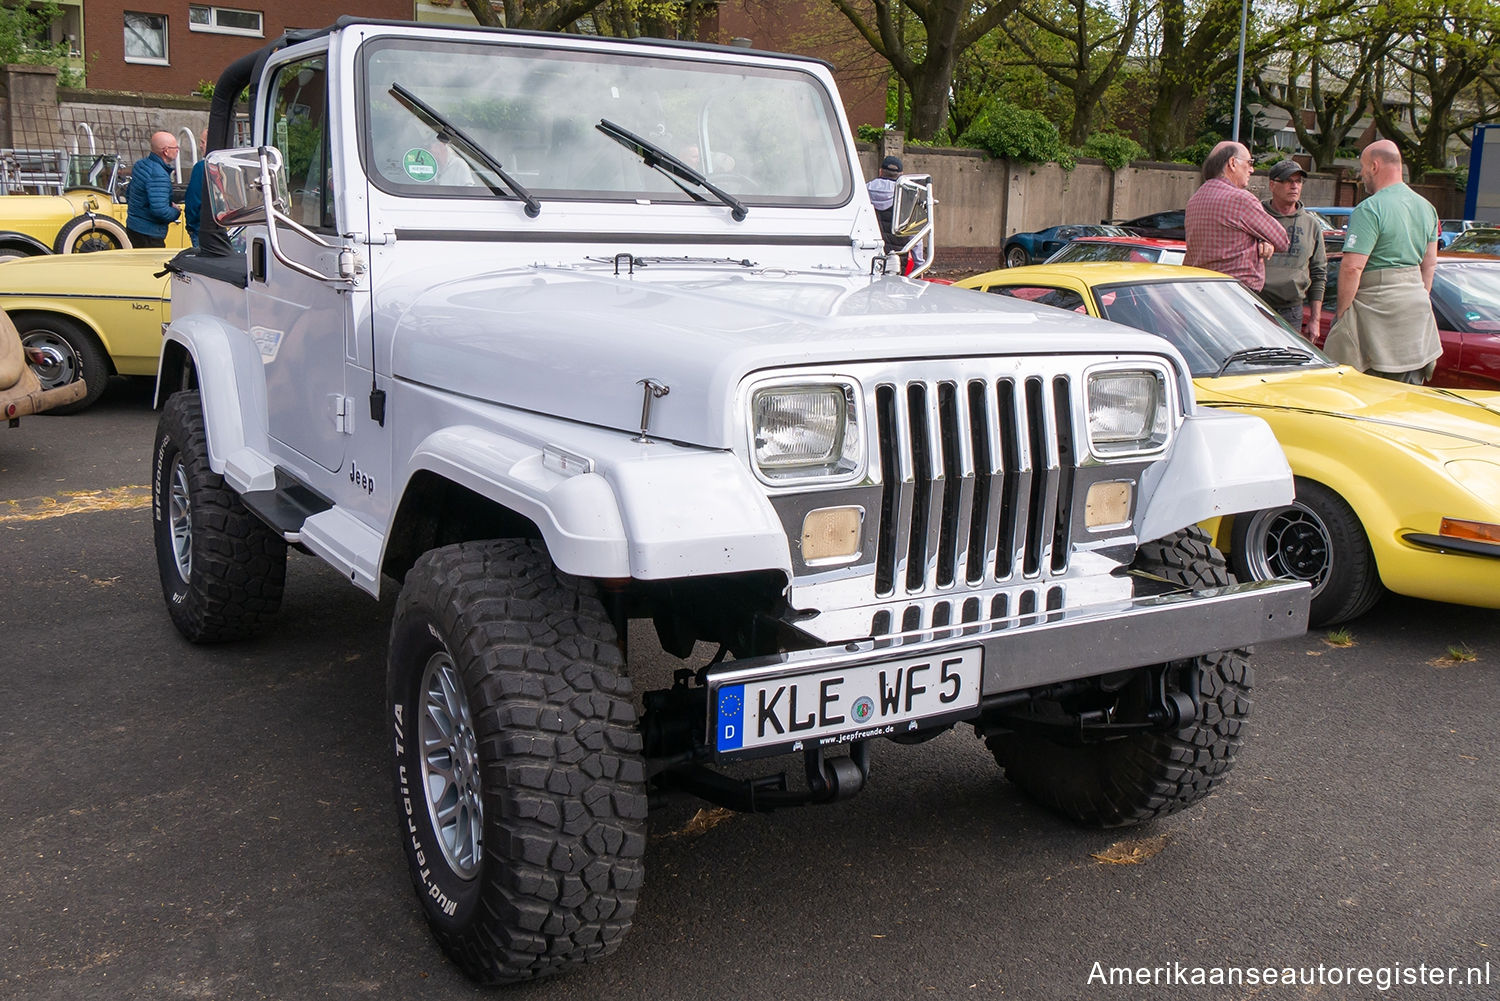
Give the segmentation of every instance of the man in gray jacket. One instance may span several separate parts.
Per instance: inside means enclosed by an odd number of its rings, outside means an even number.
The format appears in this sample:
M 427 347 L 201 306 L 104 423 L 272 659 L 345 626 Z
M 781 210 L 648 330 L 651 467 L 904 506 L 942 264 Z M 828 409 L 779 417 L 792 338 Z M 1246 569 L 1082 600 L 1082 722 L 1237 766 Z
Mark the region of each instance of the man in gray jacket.
M 1321 228 L 1312 214 L 1302 207 L 1300 198 L 1306 173 L 1294 160 L 1286 159 L 1274 164 L 1269 171 L 1271 197 L 1263 202 L 1266 209 L 1286 230 L 1289 240 L 1288 249 L 1269 258 L 1265 265 L 1266 283 L 1261 291 L 1262 298 L 1296 330 L 1311 338 L 1316 334 L 1326 286 L 1327 260 Z M 1303 315 L 1304 304 L 1309 307 L 1312 327 L 1304 330 Z

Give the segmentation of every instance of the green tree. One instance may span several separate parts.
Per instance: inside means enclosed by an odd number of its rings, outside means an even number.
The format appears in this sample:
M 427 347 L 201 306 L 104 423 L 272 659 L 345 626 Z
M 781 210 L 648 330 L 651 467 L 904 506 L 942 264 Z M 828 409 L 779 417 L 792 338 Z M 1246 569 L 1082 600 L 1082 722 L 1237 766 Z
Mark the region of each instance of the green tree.
M 0 64 L 50 65 L 60 68 L 59 81 L 64 86 L 82 84 L 70 64 L 69 47 L 66 42 L 52 42 L 50 38 L 51 24 L 63 15 L 61 8 L 50 0 L 34 5 L 10 2 L 0 3 Z
M 869 0 L 869 7 L 857 0 L 829 0 L 847 18 L 872 49 L 888 61 L 911 94 L 910 137 L 921 140 L 933 140 L 948 122 L 949 97 L 957 58 L 987 34 L 1020 5 L 1020 0 Z M 907 12 L 919 23 L 921 31 L 907 31 Z M 868 13 L 873 8 L 873 21 Z
M 466 6 L 480 24 L 485 26 L 550 31 L 559 31 L 569 28 L 600 5 L 601 0 L 500 0 L 498 6 L 490 0 L 464 0 Z
M 1121 70 L 1134 44 L 1141 17 L 1143 0 L 1125 0 L 1119 16 L 1087 0 L 1033 0 L 1020 7 L 1018 15 L 1002 24 L 1006 34 L 1037 68 L 1070 95 L 1072 103 L 1068 140 L 1076 146 L 1086 141 L 1093 127 L 1101 100 Z
M 1500 78 L 1495 52 L 1500 51 L 1500 12 L 1490 0 L 1401 0 L 1382 4 L 1371 16 L 1400 32 L 1401 40 L 1392 46 L 1386 58 L 1373 66 L 1370 75 L 1371 111 L 1381 134 L 1396 143 L 1414 175 L 1446 166 L 1448 140 L 1487 120 L 1493 107 L 1486 102 L 1461 108 L 1459 98 L 1478 84 L 1493 90 Z
M 710 0 L 602 0 L 591 14 L 581 18 L 576 27 L 583 32 L 626 38 L 645 37 L 697 39 L 701 25 L 711 8 Z
M 1370 73 L 1372 66 L 1382 60 L 1397 39 L 1391 31 L 1373 26 L 1360 16 L 1315 23 L 1302 33 L 1289 38 L 1284 48 L 1263 65 L 1255 68 L 1252 75 L 1260 101 L 1286 111 L 1300 142 L 1320 167 L 1328 167 L 1346 145 L 1356 124 L 1365 117 L 1369 101 Z

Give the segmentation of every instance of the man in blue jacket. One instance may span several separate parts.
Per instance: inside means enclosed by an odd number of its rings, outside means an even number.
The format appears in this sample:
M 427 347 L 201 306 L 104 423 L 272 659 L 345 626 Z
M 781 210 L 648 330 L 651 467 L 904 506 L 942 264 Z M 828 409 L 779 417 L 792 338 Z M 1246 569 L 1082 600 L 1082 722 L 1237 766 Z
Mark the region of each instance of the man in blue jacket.
M 169 224 L 179 217 L 179 209 L 171 203 L 172 181 L 169 167 L 179 148 L 171 132 L 157 131 L 151 137 L 151 154 L 137 161 L 133 166 L 128 190 L 126 232 L 133 246 L 139 248 L 164 248 Z

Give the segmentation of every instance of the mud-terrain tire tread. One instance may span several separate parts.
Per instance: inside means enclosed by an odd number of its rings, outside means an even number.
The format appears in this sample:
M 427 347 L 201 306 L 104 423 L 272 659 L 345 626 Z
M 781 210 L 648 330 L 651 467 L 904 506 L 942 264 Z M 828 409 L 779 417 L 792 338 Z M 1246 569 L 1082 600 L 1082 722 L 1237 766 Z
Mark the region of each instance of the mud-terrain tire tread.
M 407 707 L 406 750 L 397 727 L 396 796 L 402 838 L 415 887 L 433 933 L 444 951 L 472 979 L 491 986 L 536 979 L 612 953 L 629 929 L 643 881 L 647 803 L 641 738 L 617 631 L 591 583 L 556 571 L 543 546 L 523 539 L 457 544 L 424 553 L 408 574 L 395 610 L 388 675 L 388 703 Z M 441 642 L 462 678 L 480 749 L 484 843 L 482 868 L 462 893 L 468 897 L 455 920 L 434 906 L 416 865 L 399 771 L 403 761 L 420 776 L 413 710 L 425 662 Z M 416 819 L 429 845 L 435 845 L 421 789 L 412 789 Z M 428 854 L 450 884 L 462 884 L 435 846 Z
M 238 496 L 209 465 L 204 422 L 199 392 L 179 392 L 168 398 L 160 417 L 153 452 L 152 485 L 153 528 L 163 592 L 172 621 L 181 634 L 193 643 L 214 643 L 243 639 L 256 633 L 279 610 L 284 588 L 287 557 L 286 541 L 245 507 Z M 173 560 L 168 497 L 173 460 L 180 456 L 186 472 L 191 508 L 192 561 L 191 580 L 183 581 Z
M 1190 662 L 1198 673 L 1200 696 L 1199 718 L 1174 732 L 1146 732 L 1104 742 L 1079 745 L 1063 744 L 1034 733 L 1007 732 L 988 735 L 985 742 L 1009 779 L 1036 802 L 1083 825 L 1106 827 L 1129 826 L 1170 814 L 1201 800 L 1224 781 L 1241 746 L 1243 729 L 1250 710 L 1253 673 L 1247 649 L 1203 654 Z M 1231 584 L 1224 559 L 1200 528 L 1193 527 L 1139 547 L 1134 569 L 1196 588 Z

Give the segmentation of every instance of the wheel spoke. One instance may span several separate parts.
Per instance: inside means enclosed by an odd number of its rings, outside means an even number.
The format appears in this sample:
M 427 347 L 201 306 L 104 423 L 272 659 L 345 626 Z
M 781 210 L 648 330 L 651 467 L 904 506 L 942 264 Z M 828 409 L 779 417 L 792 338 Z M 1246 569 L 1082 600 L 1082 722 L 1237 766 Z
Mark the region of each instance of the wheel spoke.
M 456 874 L 467 879 L 477 874 L 482 854 L 483 805 L 479 779 L 479 764 L 468 701 L 459 675 L 447 653 L 439 652 L 429 660 L 421 682 L 422 700 L 419 731 L 423 785 L 431 824 L 447 862 Z

